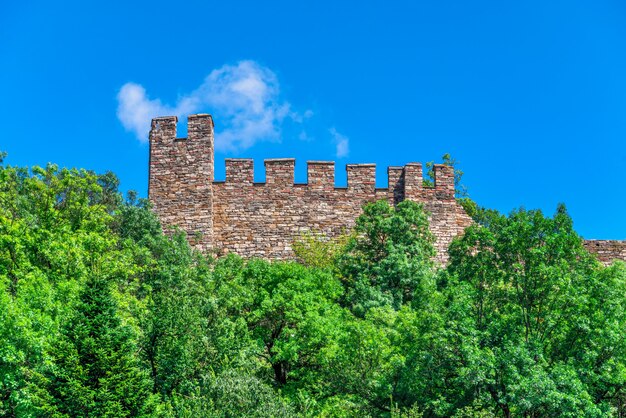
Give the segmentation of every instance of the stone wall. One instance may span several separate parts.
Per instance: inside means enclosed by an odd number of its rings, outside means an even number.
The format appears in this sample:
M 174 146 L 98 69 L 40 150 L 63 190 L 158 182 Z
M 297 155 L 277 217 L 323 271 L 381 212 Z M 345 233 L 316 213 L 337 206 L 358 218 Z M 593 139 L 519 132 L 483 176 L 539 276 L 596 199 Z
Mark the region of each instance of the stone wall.
M 406 178 L 403 168 L 390 167 L 388 188 L 375 188 L 375 164 L 347 165 L 348 186 L 344 188 L 335 187 L 334 178 L 335 166 L 334 162 L 311 161 L 307 162 L 307 184 L 294 184 L 294 159 L 265 160 L 266 183 L 253 183 L 253 160 L 227 159 L 226 164 L 226 182 L 214 182 L 214 247 L 247 256 L 256 256 L 273 259 L 289 258 L 293 256 L 291 245 L 303 232 L 310 230 L 320 232 L 332 237 L 348 231 L 354 224 L 364 203 L 383 199 L 393 204 L 404 199 L 406 185 L 412 187 L 416 194 L 412 199 L 424 203 L 425 207 L 431 214 L 431 228 L 437 238 L 438 259 L 444 263 L 447 257 L 446 250 L 453 237 L 462 232 L 471 221 L 454 199 L 454 186 L 450 189 L 446 182 L 453 181 L 449 167 L 436 166 L 436 187 L 424 189 L 421 177 Z M 421 169 L 421 165 L 415 163 L 414 167 Z
M 284 259 L 293 257 L 292 242 L 306 231 L 320 232 L 330 237 L 336 236 L 351 229 L 364 203 L 384 199 L 394 205 L 407 198 L 422 203 L 430 215 L 430 227 L 436 238 L 437 260 L 442 263 L 447 262 L 447 246 L 473 222 L 454 198 L 454 174 L 452 168 L 442 165 L 434 165 L 435 187 L 423 187 L 423 169 L 421 163 L 409 163 L 403 167 L 388 167 L 388 187 L 375 188 L 375 164 L 350 164 L 346 166 L 348 181 L 347 187 L 335 187 L 335 162 L 319 161 L 307 161 L 307 184 L 294 184 L 295 159 L 265 159 L 266 182 L 254 183 L 254 162 L 249 159 L 226 159 L 226 181 L 214 181 L 214 138 L 213 121 L 210 115 L 201 114 L 188 117 L 188 138 L 176 138 L 177 117 L 164 117 L 153 119 L 150 136 L 149 198 L 165 229 L 176 225 L 186 232 L 191 243 L 201 250 L 214 250 L 219 253 L 234 252 L 245 257 L 255 256 L 272 259 Z M 606 264 L 616 259 L 626 260 L 626 241 L 589 240 L 585 242 L 586 248 Z
M 605 264 L 609 264 L 616 260 L 626 261 L 626 241 L 610 240 L 585 240 L 584 245 L 589 252 L 597 254 L 599 260 Z
M 213 190 L 212 185 L 214 173 L 213 154 L 214 135 L 211 115 L 189 115 L 188 122 L 188 138 L 176 138 L 177 117 L 165 117 L 153 119 L 150 134 L 149 186 L 148 190 L 149 198 L 155 211 L 164 227 L 178 226 L 187 232 L 192 243 L 202 250 L 211 249 L 213 232 Z
M 255 256 L 273 259 L 293 258 L 292 242 L 306 231 L 320 232 L 330 237 L 346 232 L 354 225 L 364 203 L 384 199 L 393 205 L 407 198 L 422 203 L 430 214 L 431 230 L 436 235 L 437 260 L 444 263 L 447 258 L 446 250 L 451 240 L 470 224 L 471 220 L 454 198 L 454 177 L 452 168 L 442 165 L 435 165 L 435 187 L 422 187 L 422 165 L 418 163 L 388 168 L 388 188 L 375 188 L 375 164 L 350 164 L 346 166 L 348 181 L 347 187 L 335 187 L 335 162 L 319 161 L 307 161 L 307 184 L 294 184 L 295 159 L 265 159 L 266 182 L 254 183 L 254 161 L 247 159 L 226 159 L 226 180 L 222 182 L 214 181 L 213 148 L 213 123 L 210 115 L 191 115 L 188 122 L 188 138 L 176 138 L 176 117 L 154 118 L 150 135 L 150 157 L 149 198 L 164 227 L 177 225 L 187 233 L 191 243 L 203 250 L 213 249 L 219 252 L 234 252 L 246 257 Z

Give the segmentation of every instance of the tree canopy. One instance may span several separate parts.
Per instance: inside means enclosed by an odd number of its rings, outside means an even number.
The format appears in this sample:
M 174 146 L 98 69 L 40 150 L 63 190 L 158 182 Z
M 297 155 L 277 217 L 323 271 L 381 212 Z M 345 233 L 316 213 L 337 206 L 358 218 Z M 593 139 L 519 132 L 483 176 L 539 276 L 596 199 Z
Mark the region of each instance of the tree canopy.
M 405 201 L 394 207 L 382 201 L 366 205 L 352 232 L 337 240 L 310 233 L 294 244 L 298 260 L 272 262 L 229 255 L 219 258 L 192 250 L 182 233 L 164 234 L 148 203 L 132 193 L 124 200 L 119 192 L 117 178 L 111 173 L 99 175 L 89 171 L 61 169 L 53 165 L 29 169 L 3 165 L 0 154 L 0 416 L 179 417 L 291 416 L 356 417 L 465 417 L 624 416 L 626 412 L 626 267 L 620 261 L 606 267 L 586 252 L 563 205 L 550 217 L 536 210 L 519 209 L 507 215 L 473 206 L 476 223 L 450 245 L 448 266 L 433 263 L 434 239 L 428 227 L 428 213 L 417 203 Z

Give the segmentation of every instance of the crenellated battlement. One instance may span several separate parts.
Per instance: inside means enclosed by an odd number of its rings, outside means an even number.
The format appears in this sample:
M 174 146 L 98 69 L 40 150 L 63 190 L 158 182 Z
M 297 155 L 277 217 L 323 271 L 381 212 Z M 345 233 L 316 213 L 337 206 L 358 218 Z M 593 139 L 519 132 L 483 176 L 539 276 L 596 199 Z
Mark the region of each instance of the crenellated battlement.
M 214 177 L 214 123 L 208 113 L 188 116 L 187 138 L 176 138 L 178 118 L 172 116 L 152 119 L 150 135 L 150 156 L 149 197 L 164 227 L 178 226 L 186 231 L 192 244 L 204 250 L 231 251 L 246 256 L 257 256 L 269 258 L 288 258 L 292 256 L 291 244 L 303 231 L 312 230 L 335 236 L 351 229 L 364 203 L 384 199 L 393 205 L 407 199 L 422 202 L 431 215 L 431 228 L 437 237 L 438 259 L 445 261 L 445 250 L 451 239 L 462 231 L 471 221 L 454 199 L 454 178 L 452 168 L 442 165 L 434 166 L 434 187 L 424 187 L 422 163 L 410 163 L 402 167 L 387 167 L 388 187 L 376 188 L 376 164 L 346 164 L 347 187 L 335 186 L 335 161 L 307 161 L 307 183 L 295 184 L 295 158 L 268 159 L 264 160 L 265 182 L 259 183 L 254 182 L 254 161 L 250 159 L 231 158 L 225 159 L 226 176 L 224 181 L 216 181 Z
M 265 172 L 265 182 L 254 182 L 254 160 L 245 158 L 225 158 L 226 177 L 224 181 L 214 181 L 214 184 L 238 184 L 242 186 L 254 185 L 260 187 L 266 185 L 270 187 L 304 187 L 313 191 L 325 190 L 330 191 L 347 189 L 354 192 L 370 192 L 374 190 L 384 190 L 395 196 L 397 201 L 403 200 L 406 193 L 407 186 L 409 195 L 418 198 L 426 198 L 430 196 L 442 199 L 454 199 L 454 179 L 452 169 L 444 165 L 434 165 L 435 174 L 434 187 L 423 186 L 422 163 L 410 163 L 403 167 L 392 166 L 387 168 L 388 180 L 386 188 L 376 188 L 376 164 L 346 164 L 347 180 L 347 186 L 336 186 L 335 181 L 335 161 L 307 161 L 307 183 L 294 183 L 296 159 L 290 158 L 268 159 L 264 160 Z
M 307 161 L 307 182 L 301 185 L 294 182 L 295 158 L 268 159 L 264 160 L 265 182 L 254 183 L 254 160 L 226 158 L 226 176 L 224 181 L 214 181 L 214 126 L 212 117 L 206 113 L 188 116 L 186 138 L 176 138 L 178 118 L 173 116 L 152 119 L 150 135 L 149 198 L 164 227 L 178 226 L 186 232 L 191 243 L 199 249 L 221 252 L 234 252 L 246 257 L 253 256 L 275 259 L 285 259 L 293 256 L 291 245 L 304 231 L 317 231 L 332 237 L 345 232 L 353 226 L 365 203 L 383 199 L 394 205 L 406 199 L 422 203 L 430 215 L 430 228 L 436 238 L 437 260 L 445 264 L 447 258 L 447 246 L 473 222 L 454 198 L 454 173 L 451 167 L 444 165 L 434 165 L 434 187 L 425 187 L 423 166 L 420 162 L 387 168 L 388 187 L 376 188 L 376 164 L 346 164 L 347 187 L 335 186 L 335 161 Z M 614 259 L 626 259 L 626 241 L 588 241 L 584 244 L 590 251 L 598 254 L 601 261 L 608 263 Z

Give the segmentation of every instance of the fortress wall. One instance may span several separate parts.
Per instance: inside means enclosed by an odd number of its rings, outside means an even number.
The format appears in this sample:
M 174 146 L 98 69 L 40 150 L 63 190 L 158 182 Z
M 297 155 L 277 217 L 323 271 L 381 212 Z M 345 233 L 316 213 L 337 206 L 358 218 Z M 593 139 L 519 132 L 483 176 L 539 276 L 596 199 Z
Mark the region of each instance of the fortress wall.
M 175 225 L 186 232 L 190 243 L 200 250 L 214 250 L 218 252 L 234 252 L 246 257 L 255 256 L 273 259 L 293 258 L 292 244 L 305 230 L 317 231 L 333 237 L 353 227 L 364 203 L 384 199 L 394 205 L 406 199 L 421 202 L 430 214 L 430 227 L 436 238 L 437 260 L 443 263 L 447 262 L 447 247 L 454 238 L 473 222 L 454 198 L 454 173 L 452 168 L 444 165 L 434 165 L 435 187 L 423 187 L 423 168 L 421 163 L 409 163 L 403 167 L 388 167 L 388 188 L 375 188 L 375 164 L 350 164 L 346 166 L 348 181 L 347 188 L 335 187 L 335 162 L 311 161 L 307 163 L 307 184 L 294 184 L 295 159 L 274 159 L 265 161 L 266 183 L 254 183 L 254 162 L 249 159 L 226 159 L 226 181 L 214 183 L 214 125 L 210 114 L 197 114 L 188 116 L 188 138 L 176 138 L 177 117 L 153 118 L 150 133 L 149 198 L 166 232 Z M 586 248 L 606 264 L 615 259 L 626 260 L 626 241 L 591 240 L 585 242 Z
M 599 260 L 605 264 L 610 264 L 615 260 L 619 260 L 626 261 L 626 241 L 612 240 L 585 240 L 584 243 L 585 248 L 590 252 L 596 254 Z
M 387 198 L 387 189 L 374 189 L 374 167 L 348 167 L 348 188 L 336 188 L 334 184 L 334 162 L 308 162 L 308 184 L 294 184 L 295 159 L 265 160 L 266 178 L 265 183 L 240 182 L 238 177 L 228 175 L 236 171 L 236 167 L 245 164 L 252 178 L 253 161 L 228 159 L 226 163 L 226 182 L 214 182 L 214 247 L 246 256 L 256 256 L 273 259 L 293 258 L 291 245 L 304 231 L 318 231 L 330 236 L 336 236 L 351 229 L 364 203 Z
M 441 165 L 435 165 L 435 187 L 423 188 L 422 165 L 418 163 L 388 168 L 388 188 L 375 188 L 375 164 L 350 164 L 346 166 L 348 182 L 347 187 L 335 187 L 335 163 L 325 161 L 308 161 L 307 166 L 307 184 L 294 184 L 295 159 L 271 159 L 265 161 L 266 183 L 254 183 L 254 162 L 249 159 L 226 159 L 226 181 L 214 182 L 214 127 L 211 115 L 201 114 L 188 116 L 188 138 L 176 138 L 177 117 L 153 118 L 150 134 L 149 198 L 166 232 L 176 225 L 186 232 L 190 243 L 201 250 L 213 250 L 219 253 L 234 252 L 246 257 L 256 256 L 272 259 L 293 258 L 292 243 L 306 231 L 320 232 L 331 237 L 347 232 L 352 228 L 365 203 L 383 199 L 392 204 L 397 204 L 406 198 L 423 203 L 430 215 L 431 229 L 436 237 L 437 258 L 441 263 L 447 260 L 446 249 L 453 237 L 461 233 L 472 221 L 454 199 L 454 181 L 452 168 Z
M 266 183 L 253 183 L 254 161 L 247 159 L 226 159 L 226 181 L 213 183 L 213 226 L 214 230 L 213 245 L 218 251 L 232 251 L 244 256 L 255 256 L 273 259 L 293 258 L 292 243 L 306 231 L 321 232 L 331 238 L 351 230 L 363 204 L 383 199 L 392 204 L 404 200 L 404 167 L 392 167 L 388 169 L 388 188 L 375 188 L 375 164 L 347 164 L 348 185 L 344 188 L 334 187 L 335 162 L 311 161 L 307 163 L 307 184 L 294 184 L 295 159 L 274 159 L 265 161 Z M 454 199 L 454 189 L 450 193 L 447 183 L 451 179 L 448 166 L 436 166 L 439 181 L 434 188 L 423 188 L 419 177 L 420 194 L 415 200 L 424 203 L 425 209 L 431 213 L 431 229 L 437 237 L 438 261 L 445 262 L 447 258 L 446 250 L 453 237 L 462 232 L 471 221 Z M 417 168 L 421 171 L 421 164 L 412 164 Z

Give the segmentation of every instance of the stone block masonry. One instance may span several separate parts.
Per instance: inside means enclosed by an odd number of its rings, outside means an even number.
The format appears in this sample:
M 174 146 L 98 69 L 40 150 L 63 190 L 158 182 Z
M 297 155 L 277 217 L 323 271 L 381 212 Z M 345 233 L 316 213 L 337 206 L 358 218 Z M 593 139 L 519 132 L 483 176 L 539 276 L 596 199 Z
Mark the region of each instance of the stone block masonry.
M 422 164 L 412 163 L 404 167 L 388 167 L 388 187 L 376 189 L 375 178 L 376 164 L 350 164 L 346 166 L 348 182 L 347 187 L 335 187 L 335 163 L 327 161 L 307 161 L 307 184 L 294 184 L 295 159 L 265 159 L 266 182 L 254 183 L 254 162 L 249 159 L 226 159 L 226 181 L 214 181 L 214 139 L 213 120 L 208 113 L 188 116 L 188 138 L 176 138 L 177 117 L 162 117 L 153 119 L 150 134 L 149 198 L 164 227 L 177 226 L 186 232 L 192 245 L 202 250 L 214 250 L 219 253 L 234 252 L 245 257 L 255 256 L 271 259 L 285 259 L 293 257 L 292 243 L 306 231 L 319 232 L 331 237 L 347 232 L 352 228 L 365 203 L 383 199 L 394 205 L 407 198 L 422 203 L 430 214 L 431 228 L 436 237 L 437 260 L 446 262 L 448 244 L 470 224 L 471 220 L 454 198 L 454 176 L 451 168 L 443 165 L 435 165 L 435 186 L 431 188 L 422 187 Z
M 597 254 L 598 259 L 605 264 L 611 264 L 613 261 L 618 260 L 626 261 L 626 241 L 614 240 L 586 240 L 584 243 L 585 247 L 589 252 Z
M 473 222 L 454 198 L 454 169 L 444 165 L 434 165 L 434 187 L 423 187 L 423 168 L 421 163 L 409 163 L 404 167 L 388 167 L 388 187 L 376 189 L 375 178 L 376 164 L 350 164 L 346 166 L 348 182 L 346 187 L 335 187 L 335 163 L 327 161 L 307 161 L 307 184 L 294 184 L 295 159 L 265 159 L 266 182 L 254 183 L 254 161 L 249 159 L 226 159 L 226 181 L 214 181 L 214 127 L 212 117 L 206 113 L 188 116 L 188 138 L 176 138 L 177 117 L 163 117 L 152 119 L 150 135 L 149 197 L 154 209 L 165 229 L 176 225 L 185 231 L 191 244 L 203 251 L 211 250 L 221 253 L 233 252 L 245 257 L 260 257 L 268 259 L 288 259 L 293 257 L 292 243 L 307 231 L 316 231 L 332 238 L 352 229 L 364 203 L 383 199 L 394 205 L 408 198 L 423 204 L 430 217 L 430 227 L 436 238 L 437 261 L 444 264 L 447 260 L 447 248 L 452 240 Z
M 266 183 L 253 183 L 253 160 L 226 159 L 226 182 L 213 182 L 214 247 L 246 256 L 256 256 L 273 259 L 289 258 L 293 256 L 291 245 L 303 232 L 309 230 L 321 232 L 332 237 L 348 231 L 354 224 L 364 203 L 384 199 L 392 204 L 404 199 L 403 186 L 406 179 L 397 168 L 389 168 L 389 184 L 387 188 L 375 188 L 375 166 L 371 164 L 347 165 L 348 185 L 344 188 L 334 187 L 334 162 L 311 161 L 307 163 L 307 184 L 294 184 L 294 159 L 265 160 Z M 420 182 L 421 195 L 417 198 L 431 214 L 431 228 L 437 238 L 438 260 L 445 261 L 447 244 L 472 221 L 454 199 L 454 191 L 439 183 L 439 188 L 423 189 Z
M 149 187 L 148 192 L 150 200 L 163 226 L 177 226 L 186 231 L 192 243 L 203 250 L 213 247 L 213 179 L 214 137 L 213 122 L 210 115 L 199 114 L 188 117 L 188 138 L 176 138 L 177 117 L 160 117 L 152 120 L 150 138 Z

